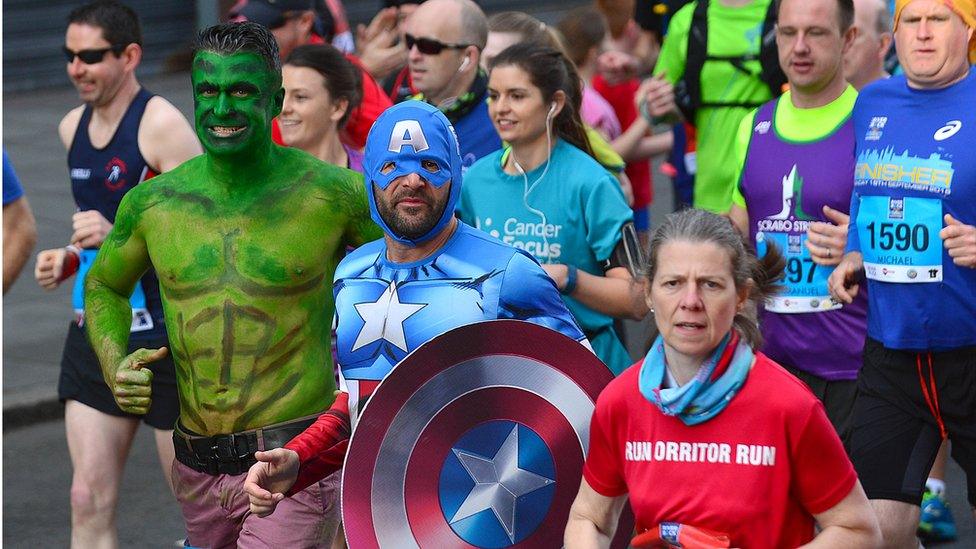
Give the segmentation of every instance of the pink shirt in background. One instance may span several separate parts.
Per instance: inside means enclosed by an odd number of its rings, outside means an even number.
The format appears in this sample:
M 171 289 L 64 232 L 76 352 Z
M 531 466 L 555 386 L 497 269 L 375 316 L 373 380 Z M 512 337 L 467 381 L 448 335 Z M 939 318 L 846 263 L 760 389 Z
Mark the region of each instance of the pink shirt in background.
M 617 138 L 622 132 L 621 126 L 616 114 L 612 107 L 603 96 L 587 83 L 583 90 L 581 110 L 581 116 L 584 123 L 601 133 L 608 141 Z

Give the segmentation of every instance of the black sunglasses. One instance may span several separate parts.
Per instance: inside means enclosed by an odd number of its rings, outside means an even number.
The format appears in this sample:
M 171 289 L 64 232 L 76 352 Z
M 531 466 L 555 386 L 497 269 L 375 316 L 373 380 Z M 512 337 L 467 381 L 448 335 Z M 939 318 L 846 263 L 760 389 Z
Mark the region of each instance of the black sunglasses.
M 117 55 L 125 49 L 126 45 L 114 45 L 107 48 L 82 50 L 77 52 L 73 51 L 65 46 L 61 48 L 67 63 L 72 63 L 75 57 L 79 58 L 83 64 L 96 64 L 102 61 L 106 53 L 110 51 Z
M 435 55 L 439 54 L 445 49 L 464 49 L 472 45 L 470 44 L 456 44 L 444 43 L 434 39 L 426 38 L 417 38 L 409 34 L 405 34 L 405 43 L 408 50 L 412 49 L 415 44 L 419 52 L 428 55 Z

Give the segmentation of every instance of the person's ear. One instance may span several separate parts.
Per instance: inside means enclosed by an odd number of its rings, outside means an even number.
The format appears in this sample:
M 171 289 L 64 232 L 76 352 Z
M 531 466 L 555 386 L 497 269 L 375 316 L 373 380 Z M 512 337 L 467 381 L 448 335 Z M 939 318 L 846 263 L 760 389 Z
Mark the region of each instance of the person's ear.
M 563 90 L 557 90 L 552 97 L 551 105 L 548 110 L 552 113 L 551 118 L 555 119 L 566 105 L 567 97 Z
M 283 107 L 283 103 L 285 95 L 285 89 L 279 85 L 279 87 L 273 99 L 272 110 L 272 118 L 279 116 L 281 112 Z
M 744 309 L 748 301 L 749 296 L 755 284 L 754 279 L 748 278 L 742 287 L 737 290 L 737 305 L 736 309 L 737 313 L 741 313 Z
M 344 117 L 349 110 L 349 102 L 348 98 L 341 98 L 333 100 L 333 104 L 332 106 L 333 110 L 330 116 L 331 120 L 336 123 Z
M 302 36 L 307 37 L 311 34 L 315 19 L 315 14 L 311 9 L 301 14 L 298 18 L 298 26 Z
M 141 61 L 142 53 L 142 49 L 140 45 L 132 43 L 125 47 L 119 55 L 123 58 L 125 62 L 124 66 L 126 71 L 134 71 Z
M 843 40 L 842 55 L 846 55 L 847 54 L 860 33 L 863 32 L 861 29 L 852 24 L 842 36 Z

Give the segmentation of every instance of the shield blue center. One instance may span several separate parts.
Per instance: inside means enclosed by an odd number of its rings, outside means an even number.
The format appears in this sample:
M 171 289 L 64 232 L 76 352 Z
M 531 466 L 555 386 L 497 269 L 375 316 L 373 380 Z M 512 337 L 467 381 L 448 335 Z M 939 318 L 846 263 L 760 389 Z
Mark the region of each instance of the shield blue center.
M 444 518 L 459 537 L 469 544 L 487 549 L 508 547 L 526 539 L 539 527 L 549 510 L 555 491 L 555 468 L 551 452 L 540 436 L 525 425 L 508 420 L 494 420 L 475 426 L 460 437 L 449 452 L 442 466 L 439 481 L 439 499 Z

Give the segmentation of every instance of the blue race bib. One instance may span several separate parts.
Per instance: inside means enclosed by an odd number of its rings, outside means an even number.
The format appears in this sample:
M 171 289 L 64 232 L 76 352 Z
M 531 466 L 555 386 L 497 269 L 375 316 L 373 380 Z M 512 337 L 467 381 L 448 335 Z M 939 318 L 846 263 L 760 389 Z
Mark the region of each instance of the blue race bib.
M 762 257 L 767 253 L 767 243 L 773 243 L 783 254 L 787 261 L 785 277 L 783 281 L 785 288 L 783 292 L 771 298 L 763 305 L 767 311 L 779 313 L 801 313 L 820 312 L 839 309 L 842 305 L 831 298 L 828 289 L 827 281 L 834 267 L 818 265 L 814 262 L 805 244 L 807 240 L 807 233 L 757 232 L 756 237 L 757 256 Z
M 909 197 L 865 196 L 860 198 L 857 227 L 867 278 L 880 281 L 898 283 L 918 283 L 941 282 L 943 278 L 943 248 L 939 233 L 942 228 L 942 203 L 940 199 Z
M 72 296 L 73 307 L 79 326 L 83 324 L 84 310 L 84 286 L 87 275 L 91 268 L 97 254 L 97 250 L 86 249 L 81 251 L 79 267 L 76 276 Z M 145 294 L 139 281 L 136 285 L 130 300 L 132 311 L 132 319 L 131 332 L 141 332 L 153 329 L 154 323 L 147 307 Z

